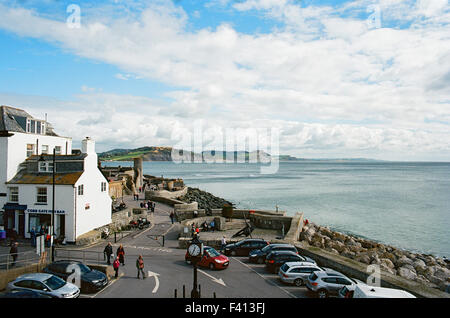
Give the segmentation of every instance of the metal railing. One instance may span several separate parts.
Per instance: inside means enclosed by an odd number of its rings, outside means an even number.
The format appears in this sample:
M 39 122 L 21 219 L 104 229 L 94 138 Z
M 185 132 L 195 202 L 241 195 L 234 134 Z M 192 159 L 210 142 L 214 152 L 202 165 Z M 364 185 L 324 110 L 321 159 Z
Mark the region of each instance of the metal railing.
M 93 251 L 74 249 L 66 249 L 56 248 L 55 251 L 55 260 L 75 260 L 80 261 L 85 264 L 87 263 L 91 264 L 104 265 L 106 262 L 106 257 L 104 253 L 99 251 Z M 110 258 L 111 262 L 113 261 L 113 257 Z
M 14 259 L 13 255 L 8 253 L 9 254 L 0 254 L 0 270 L 9 270 L 14 268 L 23 267 L 38 263 L 43 262 L 49 261 L 50 257 L 51 256 L 47 253 L 44 260 L 38 253 L 37 255 L 35 251 L 28 251 L 24 252 L 20 252 L 15 254 L 17 258 Z

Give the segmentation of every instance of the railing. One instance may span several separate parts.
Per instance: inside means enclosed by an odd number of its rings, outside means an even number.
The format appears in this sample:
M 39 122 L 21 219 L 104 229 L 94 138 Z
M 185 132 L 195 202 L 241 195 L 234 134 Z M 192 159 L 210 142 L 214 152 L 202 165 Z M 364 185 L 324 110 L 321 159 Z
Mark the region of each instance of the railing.
M 106 257 L 103 252 L 97 251 L 93 251 L 73 249 L 64 249 L 56 248 L 55 251 L 55 260 L 75 260 L 80 261 L 85 264 L 87 263 L 92 264 L 105 264 L 106 260 Z M 110 260 L 113 261 L 113 255 Z
M 23 267 L 38 263 L 44 261 L 41 256 L 34 251 L 29 251 L 25 252 L 21 252 L 15 254 L 17 255 L 15 262 L 12 254 L 0 254 L 0 270 L 9 270 L 14 268 Z M 49 252 L 46 255 L 48 261 L 49 257 Z

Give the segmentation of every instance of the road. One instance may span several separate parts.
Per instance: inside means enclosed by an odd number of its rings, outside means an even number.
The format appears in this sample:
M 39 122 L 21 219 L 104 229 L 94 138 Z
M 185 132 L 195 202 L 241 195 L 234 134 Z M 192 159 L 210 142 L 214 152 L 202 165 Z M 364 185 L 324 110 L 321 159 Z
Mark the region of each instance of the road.
M 178 230 L 171 224 L 169 216 L 171 207 L 157 203 L 152 227 L 143 231 L 130 235 L 117 243 L 113 243 L 114 251 L 121 243 L 125 250 L 125 265 L 120 267 L 119 272 L 120 276 L 117 280 L 113 280 L 106 288 L 94 295 L 84 295 L 80 297 L 111 298 L 173 298 L 176 290 L 179 298 L 183 297 L 183 286 L 185 286 L 185 294 L 188 298 L 193 287 L 193 267 L 184 262 L 185 250 L 178 249 Z M 224 270 L 213 270 L 200 268 L 198 272 L 198 284 L 200 285 L 202 298 L 212 298 L 215 292 L 217 298 L 300 298 L 307 297 L 306 288 L 302 287 L 288 286 L 281 283 L 276 275 L 267 273 L 262 265 L 248 263 L 248 258 L 240 257 L 230 257 L 230 266 Z M 135 264 L 138 255 L 143 255 L 146 273 L 150 272 L 151 276 L 145 279 L 137 279 L 137 271 Z M 106 242 L 84 249 L 88 251 L 102 252 Z M 155 241 L 155 235 L 165 235 L 165 243 L 163 248 L 161 239 Z

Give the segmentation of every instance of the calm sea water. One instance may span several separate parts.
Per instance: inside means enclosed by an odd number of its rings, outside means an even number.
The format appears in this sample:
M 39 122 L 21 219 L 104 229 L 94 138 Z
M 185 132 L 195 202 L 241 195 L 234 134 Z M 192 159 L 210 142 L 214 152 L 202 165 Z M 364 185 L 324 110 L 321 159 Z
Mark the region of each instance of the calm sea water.
M 450 257 L 450 163 L 424 163 L 376 162 L 372 163 L 352 162 L 280 162 L 278 173 L 270 175 L 260 174 L 260 166 L 256 164 L 177 164 L 170 162 L 144 162 L 144 173 L 156 176 L 173 177 L 182 177 L 187 185 L 207 191 L 231 201 L 241 208 L 268 209 L 274 210 L 276 205 L 290 216 L 301 210 L 307 219 L 318 224 L 328 226 L 334 230 L 352 234 L 413 251 Z M 132 166 L 132 162 L 104 162 L 109 166 Z

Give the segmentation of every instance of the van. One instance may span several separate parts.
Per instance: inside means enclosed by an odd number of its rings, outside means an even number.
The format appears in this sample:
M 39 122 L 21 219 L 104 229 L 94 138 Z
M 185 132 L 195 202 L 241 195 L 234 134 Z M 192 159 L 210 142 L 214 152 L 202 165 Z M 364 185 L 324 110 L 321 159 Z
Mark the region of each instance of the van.
M 353 293 L 353 298 L 416 298 L 415 296 L 408 292 L 402 290 L 389 288 L 380 287 L 376 287 L 368 285 L 361 285 L 357 284 Z

